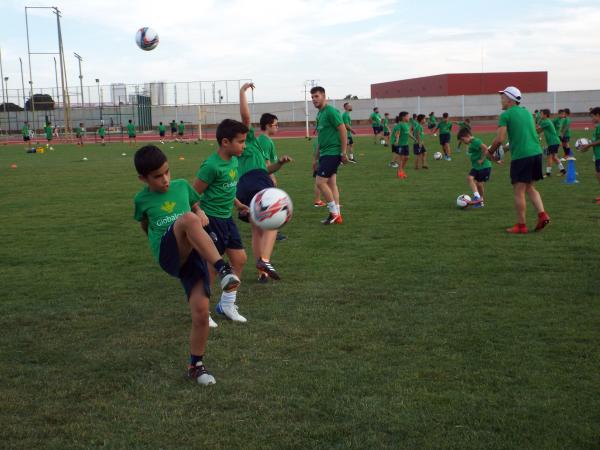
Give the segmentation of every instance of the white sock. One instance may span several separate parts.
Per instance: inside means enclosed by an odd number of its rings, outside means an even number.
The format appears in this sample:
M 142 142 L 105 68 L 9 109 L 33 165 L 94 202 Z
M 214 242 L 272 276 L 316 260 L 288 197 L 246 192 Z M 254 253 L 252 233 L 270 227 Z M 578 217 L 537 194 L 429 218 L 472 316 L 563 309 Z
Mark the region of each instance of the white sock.
M 564 167 L 564 166 L 561 161 L 560 163 L 559 161 L 558 166 L 561 171 L 565 170 Z
M 476 190 L 473 194 L 474 198 L 476 199 L 480 198 L 480 195 Z
M 546 173 L 549 174 L 550 174 L 552 170 L 551 167 L 547 167 L 546 169 Z
M 336 205 L 336 212 L 337 214 L 341 214 L 341 209 L 340 205 Z
M 352 159 L 350 160 L 354 159 L 354 157 L 353 153 L 349 153 L 349 159 Z
M 234 304 L 236 300 L 237 292 L 238 291 L 232 291 L 230 292 L 222 292 L 220 302 L 223 306 L 229 306 Z
M 337 213 L 337 209 L 336 205 L 334 201 L 327 203 L 327 207 L 329 212 L 334 214 Z

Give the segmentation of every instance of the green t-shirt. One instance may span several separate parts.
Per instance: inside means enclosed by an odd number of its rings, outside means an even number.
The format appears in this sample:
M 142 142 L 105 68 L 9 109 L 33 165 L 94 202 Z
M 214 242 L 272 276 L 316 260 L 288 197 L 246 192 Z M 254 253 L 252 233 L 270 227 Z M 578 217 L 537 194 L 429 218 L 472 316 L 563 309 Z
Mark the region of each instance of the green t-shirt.
M 51 140 L 53 136 L 53 129 L 51 126 L 47 125 L 44 129 L 46 137 L 49 140 Z
M 316 117 L 319 151 L 319 156 L 337 156 L 341 155 L 342 145 L 338 128 L 342 123 L 340 111 L 328 104 L 319 111 Z
M 541 154 L 542 152 L 535 126 L 534 119 L 528 110 L 518 105 L 514 105 L 501 114 L 499 120 L 499 127 L 507 127 L 508 139 L 510 143 L 511 159 L 514 160 L 525 158 Z
M 430 125 L 436 125 L 437 123 L 437 118 L 436 120 L 435 116 L 429 116 L 427 119 L 427 123 Z
M 439 128 L 439 133 L 440 135 L 445 134 L 450 134 L 452 129 L 453 123 L 450 121 L 443 119 L 437 125 L 438 130 Z
M 178 133 L 184 133 L 185 128 L 185 124 L 184 123 L 180 123 L 179 125 L 178 123 Z
M 22 136 L 27 137 L 29 137 L 29 129 L 27 125 L 24 125 L 22 128 Z
M 557 117 L 551 120 L 554 126 L 557 133 L 559 133 L 561 129 L 563 121 L 563 119 L 559 117 Z
M 262 133 L 257 139 L 259 145 L 263 150 L 263 152 L 267 160 L 272 164 L 276 164 L 279 160 L 273 140 L 265 133 Z
M 102 126 L 98 129 L 98 133 L 100 137 L 105 137 L 106 132 L 104 127 Z
M 478 160 L 482 159 L 483 151 L 481 147 L 482 143 L 481 139 L 477 138 L 473 138 L 468 148 L 468 154 L 471 160 L 472 168 L 476 170 L 480 170 L 484 169 L 491 168 L 492 165 L 490 160 L 485 156 L 483 163 L 479 165 Z
M 398 140 L 398 145 L 401 146 L 405 146 L 409 144 L 410 130 L 410 126 L 408 122 L 400 122 L 398 123 L 400 132 Z
M 175 121 L 173 120 L 170 124 L 171 130 L 175 131 L 177 129 L 177 125 Z
M 82 128 L 78 127 L 75 128 L 76 137 L 78 138 L 82 137 L 83 131 L 82 133 Z
M 472 130 L 470 123 L 469 123 L 462 121 L 457 123 L 459 127 L 459 131 L 461 129 L 466 129 L 470 131 Z
M 563 120 L 561 129 L 557 130 L 560 134 L 561 136 L 565 136 L 569 138 L 571 137 L 570 128 L 571 123 L 571 119 L 569 117 L 565 117 Z
M 541 113 L 538 111 L 539 112 L 535 113 L 535 123 L 538 124 L 539 124 L 539 123 L 541 119 Z
M 135 125 L 132 123 L 128 123 L 127 126 L 128 136 L 130 137 L 134 137 L 135 135 Z
M 191 207 L 200 200 L 200 196 L 192 187 L 187 180 L 181 179 L 177 179 L 171 181 L 168 191 L 163 193 L 149 190 L 147 186 L 135 196 L 134 202 L 135 206 L 134 215 L 135 220 L 142 221 L 145 216 L 148 220 L 148 238 L 151 250 L 155 258 L 159 260 L 160 246 L 161 239 L 171 224 L 175 222 L 177 218 L 186 213 L 191 211 Z
M 165 133 L 166 131 L 166 126 L 163 124 L 159 124 L 158 129 L 159 133 Z
M 422 146 L 424 142 L 424 132 L 423 128 L 421 124 L 415 121 L 415 123 L 413 129 L 413 134 L 415 138 L 420 137 L 420 140 Z
M 370 118 L 372 122 L 372 127 L 379 127 L 381 124 L 381 117 L 379 113 L 377 113 L 373 112 L 370 116 Z
M 240 178 L 252 170 L 263 170 L 267 172 L 266 161 L 268 157 L 260 145 L 258 140 L 255 136 L 255 129 L 251 126 L 246 136 L 245 147 L 243 153 L 238 158 L 238 174 Z
M 391 134 L 391 138 L 390 142 L 393 147 L 396 143 L 397 137 L 396 139 L 397 133 L 399 133 L 401 128 L 400 123 L 396 123 L 392 129 Z
M 384 131 L 389 132 L 389 118 L 385 118 L 385 116 L 382 120 L 382 124 L 383 128 Z
M 560 144 L 560 140 L 558 136 L 557 132 L 551 120 L 547 118 L 540 121 L 539 125 L 542 129 L 544 133 L 544 137 L 548 146 L 558 145 Z
M 352 123 L 351 117 L 348 111 L 344 111 L 344 113 L 342 113 L 342 120 L 344 124 L 350 127 L 351 127 Z M 350 131 L 347 132 L 350 133 Z
M 238 179 L 238 157 L 233 157 L 229 160 L 224 160 L 216 151 L 204 161 L 197 172 L 196 177 L 202 181 L 208 184 L 208 186 L 201 196 L 201 207 L 207 215 L 225 219 L 230 218 L 235 198 Z
M 592 142 L 596 142 L 596 141 L 600 140 L 600 124 L 598 124 L 595 129 L 592 138 Z M 593 147 L 594 154 L 595 161 L 600 160 L 600 145 L 597 145 Z

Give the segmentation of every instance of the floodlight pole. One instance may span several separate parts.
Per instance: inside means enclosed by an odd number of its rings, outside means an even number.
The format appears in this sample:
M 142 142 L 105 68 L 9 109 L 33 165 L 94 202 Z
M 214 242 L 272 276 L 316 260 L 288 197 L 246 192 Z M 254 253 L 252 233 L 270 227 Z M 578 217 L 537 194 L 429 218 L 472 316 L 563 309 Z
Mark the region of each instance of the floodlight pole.
M 6 102 L 4 84 L 4 80 L 2 63 L 1 52 L 1 48 L 0 50 L 0 72 L 1 86 L 3 102 L 3 110 L 6 114 Z
M 57 108 L 60 101 L 60 98 L 58 82 L 58 75 L 56 58 L 54 56 L 53 58 L 54 62 L 55 80 L 56 89 L 57 103 Z M 63 105 L 64 103 L 64 98 L 63 100 Z
M 63 94 L 63 103 L 64 123 L 65 129 L 68 134 L 71 131 L 70 114 L 70 102 L 68 94 L 68 86 L 66 76 L 66 65 L 64 55 L 62 36 L 60 21 L 61 14 L 59 9 L 56 7 L 52 7 L 54 14 L 56 14 L 57 22 L 58 41 L 59 49 L 59 57 L 61 69 L 61 83 Z
M 317 82 L 317 80 L 312 79 L 314 80 L 305 80 L 304 84 L 305 104 L 305 128 L 306 138 L 310 138 L 309 128 L 309 124 L 308 101 L 308 86 L 312 87 L 316 86 Z
M 35 131 L 35 107 L 33 93 L 33 81 L 32 74 L 31 55 L 29 34 L 28 23 L 28 17 L 27 12 L 28 8 L 26 5 L 25 9 L 26 29 L 27 42 L 28 54 L 29 75 L 30 95 L 30 106 L 32 110 L 32 122 L 33 128 Z
M 81 104 L 83 107 L 84 103 L 83 87 L 82 78 L 83 80 L 82 72 L 82 68 L 81 63 L 83 59 L 80 55 L 74 52 L 74 55 L 78 61 L 79 71 L 80 86 L 81 92 Z
M 25 107 L 26 100 L 25 91 L 24 78 L 23 71 L 23 67 L 22 60 L 19 56 L 20 68 L 21 73 L 22 89 L 23 97 L 24 107 L 26 115 L 26 121 L 28 122 L 29 120 L 28 115 L 28 111 Z

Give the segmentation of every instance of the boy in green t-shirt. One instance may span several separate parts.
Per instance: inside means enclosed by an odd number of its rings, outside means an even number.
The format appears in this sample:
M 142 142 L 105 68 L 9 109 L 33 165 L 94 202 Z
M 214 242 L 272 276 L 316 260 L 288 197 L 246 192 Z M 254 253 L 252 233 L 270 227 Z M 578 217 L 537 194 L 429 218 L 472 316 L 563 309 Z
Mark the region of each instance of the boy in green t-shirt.
M 543 134 L 547 145 L 546 152 L 547 158 L 545 178 L 551 176 L 553 163 L 557 164 L 562 175 L 566 175 L 566 171 L 562 163 L 557 156 L 560 145 L 560 140 L 552 121 L 550 119 L 550 109 L 541 109 L 541 119 L 537 127 L 538 134 Z
M 53 127 L 52 127 L 50 122 L 48 122 L 44 128 L 44 130 L 48 144 L 50 144 L 53 138 Z
M 430 133 L 435 135 L 434 131 L 437 125 L 437 119 L 434 112 L 430 112 L 430 113 L 427 120 L 427 128 L 432 132 Z
M 392 132 L 392 150 L 396 164 L 393 164 L 392 167 L 398 167 L 397 176 L 402 179 L 408 178 L 405 172 L 405 168 L 408 160 L 410 150 L 409 143 L 409 139 L 416 140 L 410 130 L 409 117 L 409 113 L 403 110 L 396 119 L 396 124 Z
M 347 129 L 338 110 L 327 103 L 324 87 L 317 86 L 312 88 L 310 92 L 313 105 L 319 110 L 316 117 L 316 121 L 318 137 L 318 144 L 316 152 L 316 158 L 318 162 L 316 181 L 318 187 L 327 203 L 329 214 L 327 218 L 321 221 L 322 225 L 342 224 L 342 220 L 337 182 L 337 171 L 340 163 L 347 163 Z
M 412 133 L 416 142 L 413 145 L 413 152 L 415 156 L 415 170 L 419 170 L 419 166 L 424 169 L 428 169 L 428 165 L 426 159 L 426 149 L 424 145 L 424 139 L 425 135 L 424 131 L 425 121 L 426 116 L 423 113 L 415 117 Z
M 442 118 L 442 119 L 436 126 L 433 131 L 435 136 L 435 132 L 439 130 L 439 142 L 442 148 L 444 155 L 445 161 L 451 161 L 451 150 L 450 146 L 451 138 L 451 131 L 454 123 L 449 120 L 449 116 L 447 112 L 444 112 Z
M 286 155 L 276 158 L 275 146 L 271 138 L 278 132 L 278 119 L 274 114 L 266 113 L 261 116 L 260 123 L 262 134 L 256 139 L 251 122 L 251 116 L 246 94 L 246 89 L 254 89 L 254 83 L 245 83 L 240 89 L 240 113 L 242 122 L 249 130 L 246 138 L 244 151 L 238 159 L 239 180 L 236 191 L 236 198 L 241 204 L 249 206 L 254 196 L 264 189 L 275 187 L 275 183 L 271 175 L 293 159 Z M 265 283 L 270 278 L 278 281 L 280 277 L 270 260 L 273 250 L 277 235 L 277 230 L 266 230 L 259 227 L 250 221 L 247 214 L 239 218 L 250 222 L 252 231 L 252 246 L 259 282 Z
M 572 156 L 572 152 L 569 144 L 571 136 L 570 126 L 571 126 L 570 112 L 570 108 L 564 108 L 562 114 L 562 119 L 561 128 L 557 129 L 561 142 L 565 158 Z
M 164 145 L 164 141 L 166 132 L 166 128 L 163 122 L 159 122 L 158 130 L 159 132 L 160 143 Z
M 105 128 L 103 124 L 102 123 L 98 129 L 98 135 L 100 139 L 102 147 L 103 146 L 105 146 L 105 138 L 106 132 Z
M 243 153 L 248 129 L 243 123 L 230 119 L 225 119 L 217 126 L 216 137 L 219 148 L 204 161 L 197 172 L 193 185 L 194 189 L 200 196 L 200 206 L 207 215 L 208 221 L 204 226 L 207 233 L 211 236 L 220 255 L 227 255 L 234 271 L 240 278 L 247 258 L 237 226 L 232 217 L 232 210 L 235 204 L 241 214 L 248 214 L 249 207 L 236 200 L 236 189 L 238 182 L 238 157 Z M 237 290 L 223 292 L 219 302 L 216 306 L 216 311 L 230 320 L 243 323 L 247 321 L 239 312 L 236 304 Z M 215 272 L 211 270 L 211 280 Z
M 383 135 L 385 143 L 384 145 L 385 147 L 389 147 L 390 142 L 390 138 L 389 117 L 389 113 L 385 112 L 387 113 L 384 113 L 384 117 L 382 120 L 382 125 Z
M 76 137 L 77 141 L 77 145 L 82 146 L 84 145 L 83 139 L 84 137 L 85 130 L 83 127 L 83 123 L 79 123 L 79 124 L 75 129 Z
M 179 142 L 183 141 L 183 138 L 185 129 L 185 125 L 183 121 L 184 120 L 181 120 L 177 127 L 178 131 L 178 140 Z
M 173 119 L 170 124 L 171 137 L 172 139 L 177 131 L 177 124 L 175 120 Z
M 585 152 L 592 148 L 594 153 L 596 177 L 600 184 L 600 107 L 595 107 L 590 109 L 590 113 L 592 120 L 596 125 L 594 132 L 592 136 L 592 142 L 579 148 L 580 151 Z M 600 196 L 595 198 L 596 204 L 600 205 Z
M 383 131 L 383 127 L 381 125 L 381 118 L 378 107 L 374 107 L 373 112 L 369 117 L 371 119 L 372 127 L 374 134 L 374 143 L 379 143 L 380 141 L 381 135 Z
M 28 144 L 30 141 L 30 132 L 28 123 L 26 120 L 23 125 L 21 132 L 22 132 L 22 137 L 23 141 L 25 144 L 25 148 L 26 150 L 30 149 Z
M 219 275 L 221 288 L 226 291 L 238 288 L 240 281 L 220 256 L 211 238 L 203 228 L 208 222 L 207 216 L 198 206 L 199 197 L 187 181 L 183 179 L 171 180 L 167 158 L 160 149 L 152 145 L 147 145 L 136 151 L 134 162 L 140 180 L 146 184 L 145 188 L 136 195 L 134 201 L 135 207 L 134 218 L 141 223 L 142 230 L 147 234 L 151 250 L 162 269 L 169 274 L 180 279 L 188 298 L 192 320 L 190 339 L 190 363 L 188 367 L 188 376 L 203 385 L 214 384 L 215 380 L 202 364 L 209 328 L 209 304 L 210 288 L 207 262 Z
M 131 119 L 129 119 L 128 122 L 127 126 L 127 130 L 129 141 L 129 145 L 136 144 L 137 144 L 137 139 L 136 134 L 135 125 L 133 124 Z
M 347 102 L 343 104 L 344 109 L 344 113 L 342 113 L 342 120 L 346 128 L 348 137 L 347 151 L 348 153 L 348 161 L 352 163 L 356 163 L 353 151 L 353 144 L 354 144 L 352 135 L 357 133 L 352 129 L 352 121 L 351 117 L 350 112 L 352 112 L 352 105 Z
M 474 137 L 468 128 L 462 128 L 459 132 L 457 137 L 463 143 L 468 146 L 468 155 L 471 161 L 471 169 L 467 178 L 468 184 L 473 193 L 473 200 L 470 204 L 476 208 L 480 208 L 484 206 L 484 183 L 488 181 L 491 175 L 492 164 L 488 158 L 489 156 L 488 149 L 486 145 L 482 143 L 481 139 Z

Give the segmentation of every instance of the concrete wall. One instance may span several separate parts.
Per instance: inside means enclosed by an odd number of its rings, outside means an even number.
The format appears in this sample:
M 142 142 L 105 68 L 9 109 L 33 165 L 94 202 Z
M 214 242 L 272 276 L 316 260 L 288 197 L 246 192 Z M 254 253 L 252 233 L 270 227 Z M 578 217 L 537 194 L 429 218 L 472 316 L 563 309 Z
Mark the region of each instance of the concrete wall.
M 353 107 L 352 120 L 367 120 L 374 106 L 378 106 L 381 113 L 388 112 L 392 118 L 402 110 L 412 113 L 427 114 L 433 110 L 438 117 L 444 112 L 448 112 L 451 117 L 462 117 L 493 118 L 500 113 L 499 95 L 431 97 L 416 97 L 385 99 L 364 99 L 351 101 Z M 239 106 L 235 104 L 218 105 L 152 106 L 152 123 L 155 128 L 161 120 L 165 125 L 174 119 L 190 124 L 197 125 L 201 116 L 204 125 L 214 125 L 226 118 L 239 118 Z M 591 106 L 600 106 L 600 90 L 592 91 L 571 91 L 524 94 L 523 106 L 531 110 L 548 108 L 552 111 L 567 107 L 574 113 L 587 113 Z M 302 124 L 305 119 L 305 107 L 303 101 L 289 102 L 257 103 L 250 105 L 254 123 L 258 122 L 261 114 L 267 112 L 277 115 L 281 122 Z M 105 125 L 110 126 L 111 119 L 116 127 L 119 123 L 125 124 L 131 118 L 137 124 L 137 109 L 131 105 L 120 107 L 103 107 L 102 113 Z M 100 112 L 98 107 L 74 108 L 71 113 L 72 125 L 83 121 L 85 128 L 96 128 L 100 122 Z M 0 113 L 0 129 L 4 132 L 8 126 L 7 115 L 10 115 L 11 129 L 15 131 L 21 127 L 25 119 L 25 112 L 17 113 Z M 62 110 L 55 110 L 50 113 L 50 120 L 62 127 Z M 308 118 L 314 122 L 317 110 L 308 102 Z M 341 111 L 345 100 L 331 99 L 330 103 Z M 37 113 L 36 128 L 40 129 L 43 125 L 44 115 Z

